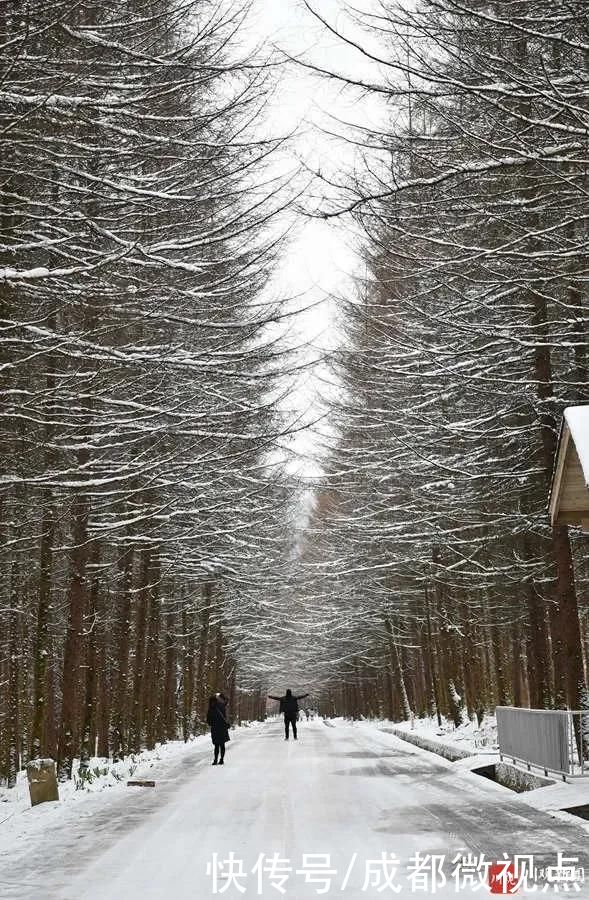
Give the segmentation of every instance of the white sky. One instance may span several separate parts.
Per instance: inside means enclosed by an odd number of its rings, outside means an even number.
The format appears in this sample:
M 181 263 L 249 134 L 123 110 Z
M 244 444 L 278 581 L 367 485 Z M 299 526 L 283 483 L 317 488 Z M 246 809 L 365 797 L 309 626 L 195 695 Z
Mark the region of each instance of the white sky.
M 296 343 L 308 342 L 307 359 L 337 345 L 336 313 L 338 304 L 329 295 L 349 295 L 353 292 L 352 277 L 363 268 L 354 250 L 354 239 L 350 221 L 332 220 L 328 222 L 298 214 L 294 239 L 271 288 L 282 295 L 300 297 L 300 307 L 322 302 L 299 316 L 296 325 Z M 281 135 L 298 129 L 297 136 L 290 145 L 285 165 L 294 170 L 300 160 L 313 171 L 319 169 L 339 177 L 353 167 L 355 150 L 343 140 L 336 140 L 321 131 L 322 127 L 341 132 L 342 127 L 332 120 L 375 122 L 376 112 L 372 103 L 335 82 L 329 82 L 296 65 L 289 65 L 281 74 L 276 94 L 268 112 L 270 132 Z M 324 29 L 299 0 L 258 0 L 250 27 L 268 50 L 273 45 L 290 56 L 300 56 L 329 70 L 343 71 L 365 77 L 370 71 L 369 65 L 359 52 L 347 46 Z M 326 394 L 326 371 L 318 364 L 314 377 L 303 376 L 289 399 L 289 408 L 302 412 L 308 421 L 313 421 L 321 410 L 318 398 Z M 294 439 L 294 446 L 300 457 L 298 468 L 302 473 L 313 475 L 318 471 L 314 458 L 320 439 L 312 429 Z M 346 26 L 342 0 L 313 0 L 317 11 L 338 28 Z M 306 210 L 313 211 L 321 200 L 322 188 L 316 182 L 305 201 Z

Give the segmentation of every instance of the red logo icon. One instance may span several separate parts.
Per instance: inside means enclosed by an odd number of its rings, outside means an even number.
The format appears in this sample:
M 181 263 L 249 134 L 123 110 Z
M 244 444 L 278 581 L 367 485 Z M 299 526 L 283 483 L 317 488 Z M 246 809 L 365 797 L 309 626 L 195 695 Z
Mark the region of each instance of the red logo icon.
M 488 881 L 490 893 L 502 895 L 514 894 L 518 892 L 518 884 L 519 880 L 515 873 L 515 867 L 511 861 L 490 863 L 488 874 Z

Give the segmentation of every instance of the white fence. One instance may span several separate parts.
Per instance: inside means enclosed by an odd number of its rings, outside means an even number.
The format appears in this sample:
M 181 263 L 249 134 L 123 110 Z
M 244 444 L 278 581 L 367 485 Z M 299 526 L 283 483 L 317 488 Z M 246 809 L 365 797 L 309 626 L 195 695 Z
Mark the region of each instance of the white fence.
M 546 773 L 553 772 L 566 776 L 589 775 L 589 711 L 551 710 L 539 710 L 514 707 L 497 707 L 496 712 L 500 757 L 526 764 L 528 769 L 535 765 Z

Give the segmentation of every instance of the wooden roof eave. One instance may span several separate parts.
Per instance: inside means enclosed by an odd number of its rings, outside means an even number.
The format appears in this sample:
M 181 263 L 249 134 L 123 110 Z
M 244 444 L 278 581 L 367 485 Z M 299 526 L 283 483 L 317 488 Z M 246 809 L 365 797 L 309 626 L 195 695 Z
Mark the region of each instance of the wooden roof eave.
M 570 438 L 570 430 L 566 422 L 563 417 L 558 441 L 555 465 L 550 491 L 549 504 L 549 512 L 550 522 L 552 526 L 557 524 L 562 488 L 562 480 L 564 472 Z

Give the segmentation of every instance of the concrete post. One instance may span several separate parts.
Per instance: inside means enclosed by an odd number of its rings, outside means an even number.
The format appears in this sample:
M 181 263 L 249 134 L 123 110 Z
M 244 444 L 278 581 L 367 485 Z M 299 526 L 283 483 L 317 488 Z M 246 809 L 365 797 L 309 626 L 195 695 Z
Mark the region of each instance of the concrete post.
M 34 806 L 44 802 L 60 800 L 59 799 L 55 762 L 51 759 L 36 759 L 29 762 L 27 766 L 27 774 L 31 801 L 31 805 Z

